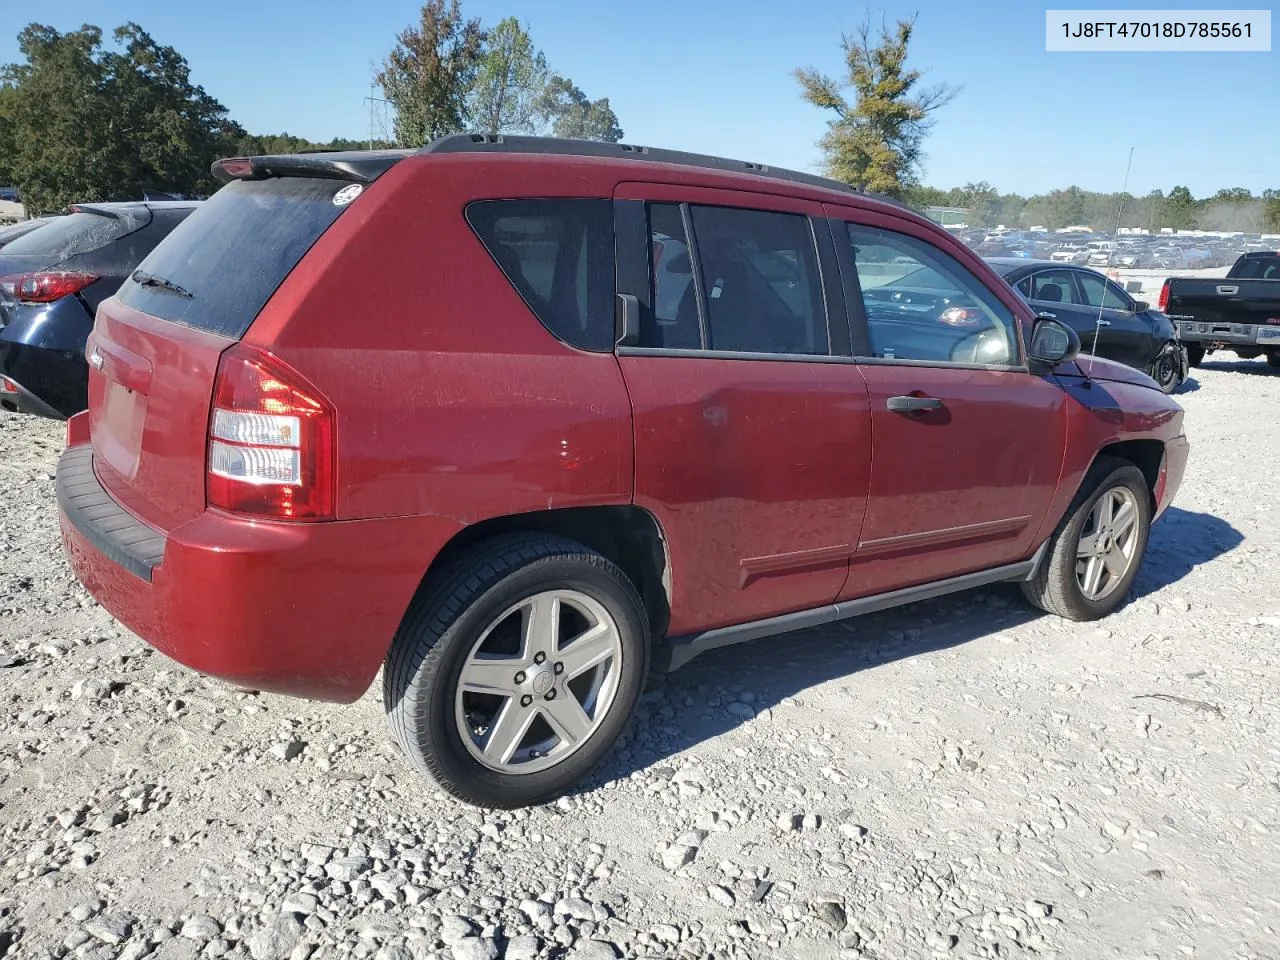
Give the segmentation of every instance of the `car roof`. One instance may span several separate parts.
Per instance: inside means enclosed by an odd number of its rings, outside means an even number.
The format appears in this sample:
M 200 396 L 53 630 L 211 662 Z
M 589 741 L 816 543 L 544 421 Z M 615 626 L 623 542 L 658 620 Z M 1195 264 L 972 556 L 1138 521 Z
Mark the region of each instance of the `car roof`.
M 226 158 L 213 163 L 212 172 L 222 184 L 235 179 L 263 179 L 279 176 L 309 176 L 348 180 L 359 183 L 370 183 L 400 161 L 412 156 L 487 155 L 559 157 L 567 161 L 583 163 L 624 164 L 631 170 L 637 162 L 651 163 L 658 167 L 692 168 L 704 174 L 725 174 L 743 183 L 766 181 L 774 191 L 783 183 L 790 187 L 786 193 L 824 202 L 866 204 L 891 208 L 897 215 L 906 214 L 945 233 L 939 225 L 905 203 L 828 177 L 746 161 L 632 144 L 532 136 L 457 134 L 441 137 L 416 150 L 351 151 Z

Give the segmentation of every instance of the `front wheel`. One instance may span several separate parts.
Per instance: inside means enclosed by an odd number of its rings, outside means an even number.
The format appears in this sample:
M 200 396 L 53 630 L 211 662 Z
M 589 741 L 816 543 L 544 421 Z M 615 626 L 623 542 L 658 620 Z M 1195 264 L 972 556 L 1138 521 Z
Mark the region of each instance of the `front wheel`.
M 384 700 L 393 734 L 412 764 L 450 795 L 480 806 L 510 808 L 545 802 L 565 792 L 597 765 L 621 735 L 634 710 L 647 670 L 650 628 L 635 587 L 611 561 L 572 540 L 544 535 L 513 535 L 486 541 L 454 561 L 412 605 L 390 650 L 384 674 Z
M 1171 394 L 1183 381 L 1183 373 L 1184 369 L 1179 350 L 1176 345 L 1170 344 L 1163 348 L 1151 366 L 1149 374 L 1164 394 Z
M 1067 619 L 1078 621 L 1098 620 L 1119 608 L 1136 576 L 1147 544 L 1152 512 L 1150 495 L 1145 478 L 1136 465 L 1106 456 L 1095 462 L 1062 522 L 1052 535 L 1048 554 L 1034 578 L 1021 585 L 1025 596 L 1034 606 Z

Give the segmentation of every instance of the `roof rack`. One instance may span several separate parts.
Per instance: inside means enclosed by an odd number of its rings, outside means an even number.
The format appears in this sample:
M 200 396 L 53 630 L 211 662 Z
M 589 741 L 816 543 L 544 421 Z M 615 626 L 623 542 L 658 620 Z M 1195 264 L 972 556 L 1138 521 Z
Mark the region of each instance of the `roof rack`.
M 909 210 L 909 206 L 901 202 L 831 178 L 750 162 L 688 152 L 655 148 L 631 144 L 549 137 L 472 134 L 459 133 L 445 136 L 432 141 L 418 152 L 426 154 L 447 153 L 517 153 L 624 159 L 672 164 L 729 172 L 743 173 L 869 197 Z

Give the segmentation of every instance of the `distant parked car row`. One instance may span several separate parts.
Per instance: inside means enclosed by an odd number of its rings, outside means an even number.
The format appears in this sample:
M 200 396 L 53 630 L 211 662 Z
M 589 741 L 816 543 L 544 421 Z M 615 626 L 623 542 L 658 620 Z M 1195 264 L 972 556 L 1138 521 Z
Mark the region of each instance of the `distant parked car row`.
M 98 304 L 116 292 L 147 254 L 197 206 L 195 202 L 157 201 L 74 205 L 68 215 L 24 222 L 0 234 L 0 409 L 58 418 L 67 418 L 87 407 L 87 365 L 84 351 Z

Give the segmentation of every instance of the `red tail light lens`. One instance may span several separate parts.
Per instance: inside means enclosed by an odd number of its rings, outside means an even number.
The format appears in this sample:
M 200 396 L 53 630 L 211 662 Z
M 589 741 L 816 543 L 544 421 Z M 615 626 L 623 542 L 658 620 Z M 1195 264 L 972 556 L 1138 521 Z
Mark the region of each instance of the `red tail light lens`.
M 236 513 L 281 520 L 317 521 L 333 518 L 335 502 L 334 431 L 335 414 L 331 405 L 314 387 L 278 358 L 240 344 L 224 354 L 218 369 L 209 429 L 206 488 L 209 505 Z
M 1170 280 L 1165 280 L 1161 288 L 1157 303 L 1157 309 L 1161 312 L 1165 312 L 1167 308 L 1170 294 Z
M 20 301 L 34 303 L 50 303 L 77 293 L 99 278 L 95 275 L 76 272 L 58 271 L 46 271 L 11 275 L 0 278 L 0 288 L 11 297 Z

